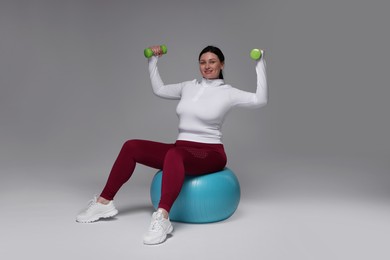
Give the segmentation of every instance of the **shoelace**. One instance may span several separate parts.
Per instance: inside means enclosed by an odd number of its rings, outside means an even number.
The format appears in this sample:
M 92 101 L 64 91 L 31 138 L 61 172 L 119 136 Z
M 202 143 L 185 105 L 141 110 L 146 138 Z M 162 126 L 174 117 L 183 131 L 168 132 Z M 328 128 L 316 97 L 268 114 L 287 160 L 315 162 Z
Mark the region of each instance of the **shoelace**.
M 150 231 L 158 231 L 162 229 L 162 225 L 161 223 L 163 219 L 161 218 L 163 218 L 161 214 L 162 213 L 157 213 L 155 217 L 152 223 L 151 222 Z
M 88 202 L 87 211 L 91 209 L 96 205 L 97 205 L 97 196 L 95 195 L 93 199 L 92 199 Z

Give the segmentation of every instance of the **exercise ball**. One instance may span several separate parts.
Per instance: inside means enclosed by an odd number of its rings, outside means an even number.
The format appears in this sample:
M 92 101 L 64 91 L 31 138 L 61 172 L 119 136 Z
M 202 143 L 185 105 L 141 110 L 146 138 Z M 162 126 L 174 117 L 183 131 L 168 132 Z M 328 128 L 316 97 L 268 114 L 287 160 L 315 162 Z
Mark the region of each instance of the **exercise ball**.
M 208 223 L 221 221 L 230 217 L 237 209 L 240 199 L 240 187 L 239 182 L 235 174 L 228 167 L 221 171 L 195 176 L 186 176 L 180 193 L 178 197 L 175 201 L 169 213 L 170 219 L 177 222 L 196 223 Z M 152 204 L 156 210 L 160 201 L 162 177 L 163 172 L 160 170 L 155 175 L 151 184 L 150 193 Z

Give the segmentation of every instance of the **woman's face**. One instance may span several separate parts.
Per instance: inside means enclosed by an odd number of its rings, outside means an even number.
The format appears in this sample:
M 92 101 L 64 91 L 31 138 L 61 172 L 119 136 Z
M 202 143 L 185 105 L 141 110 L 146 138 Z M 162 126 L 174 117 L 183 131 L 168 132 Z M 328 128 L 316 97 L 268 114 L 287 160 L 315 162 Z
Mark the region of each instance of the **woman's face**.
M 224 64 L 220 62 L 218 56 L 213 53 L 209 52 L 205 52 L 207 53 L 202 54 L 199 61 L 199 65 L 200 71 L 203 77 L 207 79 L 218 79 L 219 77 L 220 72 L 223 68 Z

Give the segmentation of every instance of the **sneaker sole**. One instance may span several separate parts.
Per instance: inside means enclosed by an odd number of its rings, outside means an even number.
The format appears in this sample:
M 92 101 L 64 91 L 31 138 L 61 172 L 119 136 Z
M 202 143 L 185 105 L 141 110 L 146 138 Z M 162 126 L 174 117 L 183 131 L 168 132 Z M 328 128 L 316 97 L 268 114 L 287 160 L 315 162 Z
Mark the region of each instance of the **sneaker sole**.
M 100 219 L 105 218 L 110 218 L 116 216 L 118 214 L 118 210 L 115 209 L 115 210 L 104 213 L 97 216 L 92 217 L 94 218 L 84 219 L 76 219 L 77 222 L 82 223 L 89 223 L 97 221 Z

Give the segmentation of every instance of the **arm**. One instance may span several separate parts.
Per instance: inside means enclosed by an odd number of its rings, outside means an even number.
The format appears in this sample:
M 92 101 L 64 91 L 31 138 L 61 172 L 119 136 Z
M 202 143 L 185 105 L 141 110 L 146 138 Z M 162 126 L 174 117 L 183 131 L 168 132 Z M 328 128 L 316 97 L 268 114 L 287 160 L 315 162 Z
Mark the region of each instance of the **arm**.
M 163 98 L 172 99 L 180 99 L 181 95 L 181 92 L 184 85 L 183 83 L 176 84 L 164 85 L 163 81 L 162 81 L 158 71 L 157 65 L 158 57 L 154 56 L 152 56 L 148 61 L 150 77 L 153 90 L 154 93 L 158 96 Z
M 268 91 L 266 73 L 266 64 L 264 58 L 263 60 L 264 55 L 262 55 L 261 59 L 257 62 L 256 66 L 257 80 L 257 86 L 256 93 L 247 92 L 238 89 L 234 89 L 234 91 L 231 97 L 234 105 L 243 107 L 247 107 L 256 108 L 261 107 L 267 104 L 268 100 Z

